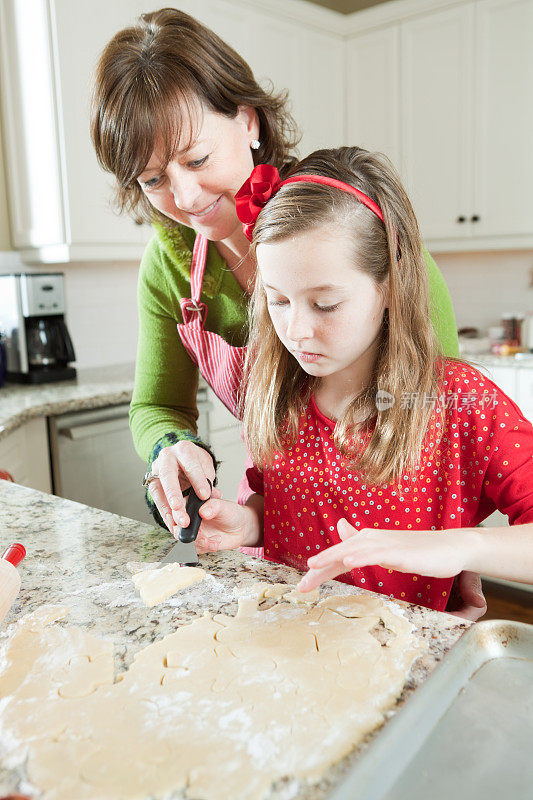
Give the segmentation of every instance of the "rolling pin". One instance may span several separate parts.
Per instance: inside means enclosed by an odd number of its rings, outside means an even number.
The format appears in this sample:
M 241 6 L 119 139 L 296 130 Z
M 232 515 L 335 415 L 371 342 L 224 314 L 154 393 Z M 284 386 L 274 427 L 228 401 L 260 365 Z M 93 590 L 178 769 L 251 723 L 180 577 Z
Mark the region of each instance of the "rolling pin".
M 16 568 L 26 555 L 26 550 L 22 544 L 16 543 L 7 548 L 0 559 L 0 624 L 7 614 L 20 590 L 21 582 L 20 576 Z

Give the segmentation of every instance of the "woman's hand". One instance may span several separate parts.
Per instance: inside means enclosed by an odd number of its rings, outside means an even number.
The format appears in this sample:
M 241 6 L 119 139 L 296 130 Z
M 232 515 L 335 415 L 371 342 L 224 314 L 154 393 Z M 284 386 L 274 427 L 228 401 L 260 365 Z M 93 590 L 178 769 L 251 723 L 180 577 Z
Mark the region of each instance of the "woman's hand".
M 375 565 L 394 570 L 441 578 L 452 577 L 463 571 L 468 563 L 470 550 L 475 544 L 475 536 L 471 530 L 463 529 L 437 532 L 433 531 L 395 531 L 364 529 L 359 531 L 348 523 L 344 518 L 338 522 L 338 532 L 342 541 L 318 554 L 308 560 L 309 571 L 298 584 L 300 591 L 310 591 L 326 581 L 355 568 Z
M 210 500 L 202 505 L 199 512 L 202 520 L 196 541 L 196 551 L 200 554 L 238 548 L 244 546 L 254 546 L 259 542 L 261 508 L 256 512 L 253 507 L 243 506 L 231 501 L 223 500 L 221 493 L 218 489 L 214 488 Z
M 183 440 L 173 445 L 162 449 L 152 465 L 151 472 L 158 477 L 151 481 L 148 490 L 163 520 L 173 534 L 176 526 L 180 528 L 188 526 L 190 521 L 186 511 L 186 500 L 183 496 L 183 491 L 192 485 L 199 498 L 205 500 L 211 496 L 211 488 L 208 482 L 214 483 L 215 471 L 212 456 L 205 450 L 189 440 Z

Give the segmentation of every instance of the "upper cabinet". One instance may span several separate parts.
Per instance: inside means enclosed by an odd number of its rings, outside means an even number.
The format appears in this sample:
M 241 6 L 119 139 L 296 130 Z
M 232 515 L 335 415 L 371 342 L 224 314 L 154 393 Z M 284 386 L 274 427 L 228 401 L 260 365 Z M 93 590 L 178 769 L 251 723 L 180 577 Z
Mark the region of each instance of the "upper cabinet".
M 119 216 L 112 208 L 113 178 L 99 168 L 89 137 L 89 95 L 91 78 L 100 52 L 117 31 L 131 24 L 146 8 L 146 2 L 139 0 L 2 0 L 0 7 L 0 62 L 2 106 L 13 247 L 20 250 L 25 261 L 40 263 L 68 261 L 138 259 L 151 232 L 149 226 L 138 226 L 125 214 Z M 305 133 L 301 152 L 343 141 L 342 84 L 343 59 L 341 34 L 334 31 L 337 15 L 326 10 L 295 3 L 264 2 L 261 7 L 239 0 L 193 0 L 174 4 L 202 20 L 244 55 L 259 79 L 271 78 L 277 90 L 289 89 L 294 116 Z
M 303 134 L 299 150 L 302 156 L 317 148 L 351 143 L 385 152 L 398 167 L 413 200 L 426 244 L 434 250 L 533 248 L 533 31 L 533 0 L 399 0 L 345 16 L 299 0 L 183 0 L 174 4 L 208 25 L 247 59 L 260 82 L 272 82 L 276 90 L 288 89 L 292 112 Z M 90 140 L 88 104 L 90 83 L 100 51 L 117 31 L 131 24 L 147 8 L 145 0 L 0 0 L 0 72 L 11 242 L 28 262 L 138 259 L 150 234 L 149 226 L 138 226 L 126 215 L 119 216 L 112 208 L 113 178 L 99 168 Z
M 479 217 L 475 233 L 475 237 L 492 236 L 504 246 L 511 236 L 517 246 L 531 247 L 533 240 L 533 0 L 484 0 L 476 6 L 475 75 L 476 98 L 474 104 L 475 113 L 474 168 L 474 197 L 473 212 Z
M 400 117 L 399 26 L 390 26 L 361 34 L 347 41 L 346 50 L 346 109 L 347 143 L 385 153 L 395 165 L 399 165 L 401 156 L 400 137 Z
M 414 204 L 425 243 L 435 251 L 533 248 L 533 145 L 533 0 L 474 0 L 457 4 L 443 3 L 439 11 L 422 0 L 403 4 L 395 20 L 389 16 L 380 27 L 369 14 L 364 19 L 375 28 L 354 33 L 349 40 L 349 59 L 361 69 L 365 63 L 372 63 L 370 82 L 389 88 L 378 95 L 352 90 L 367 77 L 355 78 L 353 68 L 348 75 L 348 97 L 354 108 L 348 111 L 348 139 L 376 149 L 389 148 Z M 377 42 L 374 62 L 367 62 L 369 41 Z M 379 45 L 388 36 L 392 46 L 385 59 Z M 399 143 L 395 148 L 387 143 L 398 136 L 382 130 L 387 123 L 389 132 L 399 130 Z
M 406 187 L 416 212 L 422 234 L 426 242 L 449 238 L 463 238 L 471 234 L 473 207 L 473 141 L 472 106 L 474 6 L 467 4 L 404 23 L 400 26 L 401 48 L 401 124 L 402 158 L 399 164 Z

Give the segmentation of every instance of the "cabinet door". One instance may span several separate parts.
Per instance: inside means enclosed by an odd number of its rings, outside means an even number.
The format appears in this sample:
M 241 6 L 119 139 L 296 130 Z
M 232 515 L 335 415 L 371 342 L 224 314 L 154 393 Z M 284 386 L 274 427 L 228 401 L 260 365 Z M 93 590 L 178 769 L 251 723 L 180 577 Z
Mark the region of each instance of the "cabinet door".
M 474 211 L 480 218 L 473 228 L 473 234 L 481 236 L 524 236 L 533 234 L 533 154 L 533 2 L 529 0 L 481 0 L 477 6 L 476 42 L 477 60 L 476 91 L 475 197 Z
M 472 128 L 473 23 L 474 7 L 471 3 L 431 14 L 401 24 L 402 102 L 402 143 L 404 179 L 420 224 L 423 239 L 460 238 L 469 236 L 470 223 L 457 221 L 462 217 L 468 219 L 472 212 L 472 161 L 471 154 Z
M 40 417 L 28 421 L 18 428 L 0 440 L 0 468 L 8 471 L 12 476 L 15 482 L 33 489 L 49 493 L 51 488 L 50 461 L 46 418 Z
M 138 227 L 128 214 L 117 215 L 112 206 L 114 178 L 103 171 L 97 162 L 89 131 L 89 97 L 92 78 L 99 55 L 110 39 L 121 29 L 134 23 L 139 15 L 146 10 L 146 4 L 138 0 L 115 0 L 111 3 L 100 0 L 94 0 L 90 3 L 80 3 L 69 0 L 55 0 L 55 29 L 58 74 L 59 110 L 61 115 L 65 170 L 65 202 L 68 208 L 68 243 L 79 249 L 83 258 L 99 258 L 128 257 L 135 258 L 143 251 L 141 246 L 152 234 L 149 226 Z M 110 246 L 118 247 L 118 252 L 110 251 Z M 77 31 L 84 35 L 72 35 Z M 77 255 L 74 249 L 73 261 Z
M 331 147 L 341 144 L 343 139 L 343 48 L 340 36 L 288 18 L 265 7 L 237 4 L 231 0 L 203 0 L 192 12 L 226 41 L 248 62 L 260 84 L 267 87 L 272 83 L 276 91 L 288 90 L 290 109 L 303 135 L 299 150 L 302 156 L 320 147 Z
M 346 123 L 347 129 L 346 144 L 360 146 L 364 148 L 385 153 L 401 173 L 400 154 L 400 91 L 399 46 L 400 32 L 399 25 L 352 37 L 347 43 L 346 60 Z
M 224 499 L 233 501 L 237 500 L 238 487 L 243 476 L 246 458 L 246 450 L 240 434 L 240 425 L 226 428 L 211 433 L 210 444 L 217 459 L 221 462 L 217 474 L 218 480 L 217 484 L 222 493 Z

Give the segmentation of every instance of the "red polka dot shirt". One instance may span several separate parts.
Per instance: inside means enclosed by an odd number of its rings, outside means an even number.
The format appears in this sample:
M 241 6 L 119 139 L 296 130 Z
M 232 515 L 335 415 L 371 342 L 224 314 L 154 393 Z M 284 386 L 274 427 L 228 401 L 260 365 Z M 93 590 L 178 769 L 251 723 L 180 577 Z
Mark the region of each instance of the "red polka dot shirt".
M 446 360 L 444 384 L 437 401 L 447 406 L 442 437 L 436 413 L 429 427 L 421 459 L 414 476 L 404 476 L 401 493 L 395 484 L 379 486 L 366 485 L 363 475 L 349 470 L 333 441 L 335 423 L 319 410 L 313 396 L 300 422 L 298 439 L 290 449 L 276 454 L 272 464 L 262 472 L 254 467 L 246 471 L 252 490 L 264 496 L 264 558 L 305 570 L 308 557 L 340 542 L 336 524 L 344 516 L 356 529 L 373 528 L 392 530 L 439 530 L 475 526 L 497 509 L 508 515 L 510 525 L 533 522 L 533 428 L 513 402 L 494 383 L 470 366 Z M 453 580 L 399 572 L 377 566 L 349 571 L 337 579 L 389 596 L 440 610 L 445 610 Z

